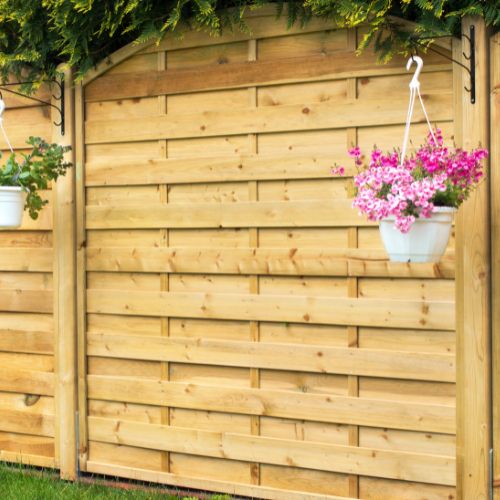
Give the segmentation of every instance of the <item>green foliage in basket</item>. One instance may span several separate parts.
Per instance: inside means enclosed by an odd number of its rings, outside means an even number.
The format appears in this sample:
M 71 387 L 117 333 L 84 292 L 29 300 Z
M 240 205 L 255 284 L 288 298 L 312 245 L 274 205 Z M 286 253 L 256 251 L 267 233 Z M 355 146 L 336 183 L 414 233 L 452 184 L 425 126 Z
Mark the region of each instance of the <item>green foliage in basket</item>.
M 22 187 L 24 191 L 28 192 L 25 209 L 28 209 L 30 217 L 34 220 L 38 219 L 38 214 L 49 201 L 42 199 L 38 190 L 47 189 L 49 181 L 56 181 L 59 176 L 65 176 L 67 169 L 73 165 L 64 161 L 64 154 L 71 150 L 71 146 L 62 146 L 55 144 L 50 144 L 40 138 L 30 137 L 27 143 L 33 149 L 29 154 L 19 153 L 24 159 L 20 164 L 15 153 L 10 154 L 5 165 L 0 167 L 0 186 Z M 0 158 L 4 155 L 0 154 Z

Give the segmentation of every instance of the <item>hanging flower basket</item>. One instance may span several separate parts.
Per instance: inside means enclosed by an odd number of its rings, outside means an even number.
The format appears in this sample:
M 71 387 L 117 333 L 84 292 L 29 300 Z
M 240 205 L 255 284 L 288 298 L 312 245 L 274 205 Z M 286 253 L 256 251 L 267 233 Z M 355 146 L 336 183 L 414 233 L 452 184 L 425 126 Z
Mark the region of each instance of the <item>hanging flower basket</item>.
M 0 229 L 14 229 L 20 227 L 21 225 L 24 209 L 28 192 L 21 187 L 4 186 L 0 186 Z
M 435 207 L 429 218 L 418 218 L 412 223 L 411 230 L 405 233 L 394 229 L 396 216 L 392 215 L 382 218 L 379 227 L 382 240 L 384 247 L 392 262 L 412 262 L 416 263 L 439 262 L 446 249 L 449 239 L 454 215 L 458 209 L 450 207 Z
M 38 217 L 39 211 L 48 203 L 39 196 L 38 190 L 47 189 L 49 181 L 56 181 L 60 175 L 65 175 L 67 169 L 73 165 L 64 161 L 64 154 L 72 149 L 70 146 L 60 146 L 56 144 L 50 144 L 40 138 L 30 137 L 27 143 L 32 150 L 29 154 L 19 153 L 24 158 L 20 164 L 17 160 L 16 155 L 9 141 L 3 126 L 3 120 L 2 115 L 5 110 L 5 102 L 0 98 L 0 127 L 11 151 L 5 165 L 0 167 L 0 229 L 15 229 L 21 227 L 24 209 L 27 209 L 30 217 L 35 221 Z M 0 159 L 4 155 L 0 153 Z
M 26 142 L 33 150 L 28 154 L 21 153 L 23 161 L 19 163 L 14 152 L 9 156 L 5 165 L 0 167 L 0 229 L 13 229 L 21 227 L 24 209 L 28 211 L 29 216 L 35 221 L 39 214 L 48 201 L 42 199 L 38 190 L 47 189 L 49 181 L 56 181 L 60 175 L 64 175 L 72 163 L 63 163 L 64 154 L 72 148 L 68 146 L 60 146 L 56 144 L 49 144 L 41 139 L 32 137 Z
M 460 149 L 444 147 L 440 129 L 432 130 L 419 91 L 418 75 L 424 63 L 418 56 L 408 60 L 408 70 L 413 59 L 419 64 L 410 86 L 411 93 L 403 149 L 384 154 L 375 145 L 369 166 L 363 166 L 361 159 L 361 149 L 357 147 L 349 151 L 354 160 L 359 173 L 354 178 L 353 208 L 359 209 L 361 215 L 367 215 L 369 221 L 378 221 L 383 244 L 392 262 L 412 262 L 416 263 L 439 262 L 447 247 L 454 215 L 477 186 L 483 175 L 481 161 L 489 155 L 482 147 L 469 153 Z M 418 94 L 430 131 L 424 145 L 414 150 L 409 158 L 405 156 L 413 107 Z M 334 168 L 331 173 L 344 175 L 344 168 Z

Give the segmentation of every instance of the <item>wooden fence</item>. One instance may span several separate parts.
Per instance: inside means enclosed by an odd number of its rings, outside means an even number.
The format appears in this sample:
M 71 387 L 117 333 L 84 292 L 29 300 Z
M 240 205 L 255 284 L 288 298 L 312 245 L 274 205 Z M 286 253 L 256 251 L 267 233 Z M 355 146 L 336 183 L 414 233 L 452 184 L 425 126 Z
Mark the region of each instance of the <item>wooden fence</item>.
M 76 451 L 83 471 L 267 499 L 463 499 L 489 497 L 490 399 L 488 204 L 487 182 L 459 215 L 447 251 L 439 264 L 390 264 L 375 226 L 356 214 L 346 189 L 355 171 L 346 149 L 358 144 L 367 158 L 372 145 L 390 149 L 402 139 L 409 97 L 406 58 L 399 56 L 380 66 L 369 50 L 357 58 L 354 52 L 365 28 L 329 30 L 324 21 L 314 20 L 303 30 L 284 32 L 285 22 L 274 23 L 274 12 L 262 8 L 247 15 L 254 35 L 238 34 L 212 38 L 200 32 L 186 32 L 184 39 L 124 47 L 76 86 L 68 136 L 62 137 L 45 125 L 56 141 L 75 144 L 75 169 L 57 187 L 55 321 L 52 312 L 52 281 L 36 273 L 52 271 L 51 233 L 1 232 L 1 246 L 45 245 L 46 268 L 38 269 L 41 251 L 0 249 L 1 261 L 0 306 L 9 326 L 0 325 L 0 356 L 12 364 L 0 370 L 0 446 L 4 458 L 15 460 L 19 454 L 51 457 L 47 465 L 60 466 L 63 477 L 76 477 Z M 488 148 L 488 82 L 479 70 L 477 105 L 469 104 L 463 71 L 440 54 L 460 59 L 466 42 L 440 40 L 424 58 L 422 93 L 429 116 L 442 130 L 446 143 L 474 147 L 480 138 Z M 487 69 L 488 35 L 481 19 L 465 18 L 476 26 L 478 64 Z M 419 144 L 427 133 L 422 111 L 417 107 L 412 128 L 413 143 Z M 346 166 L 345 179 L 333 178 L 330 169 L 334 163 Z M 48 309 L 40 312 L 39 292 L 31 292 L 44 286 Z M 53 390 L 47 394 L 32 385 L 38 376 Z M 40 438 L 51 444 L 50 453 L 33 448 Z M 47 322 L 42 353 L 39 316 Z M 79 414 L 78 447 L 74 446 L 76 410 Z M 26 392 L 43 396 L 34 406 Z M 19 411 L 33 418 L 19 422 Z
M 36 465 L 59 467 L 55 419 L 55 379 L 53 293 L 53 228 L 52 189 L 41 194 L 49 202 L 36 222 L 31 220 L 26 212 L 20 231 L 0 231 L 0 459 L 14 460 L 20 457 Z M 28 152 L 26 142 L 29 135 L 51 138 L 51 116 L 50 107 L 37 105 L 33 102 L 3 91 L 3 96 L 7 109 L 4 114 L 4 127 L 15 150 Z M 50 100 L 50 89 L 43 87 L 38 93 L 41 99 Z M 0 142 L 5 159 L 11 152 L 2 135 Z
M 73 477 L 76 463 L 76 452 L 71 442 L 75 440 L 76 383 L 76 328 L 74 304 L 76 291 L 71 264 L 75 259 L 74 236 L 71 229 L 75 222 L 74 197 L 74 168 L 69 173 L 41 195 L 48 203 L 35 222 L 25 212 L 21 228 L 16 231 L 0 231 L 0 460 L 29 462 L 34 465 L 60 468 L 63 476 Z M 74 144 L 74 91 L 66 85 L 66 134 L 63 138 L 54 123 L 61 121 L 57 109 L 2 91 L 7 109 L 3 115 L 5 131 L 15 152 L 28 152 L 26 141 L 29 136 L 41 137 L 48 141 L 66 144 Z M 43 85 L 36 94 L 37 99 L 59 105 L 59 90 Z M 5 157 L 11 153 L 2 133 L 0 147 Z M 67 156 L 68 161 L 72 161 L 71 151 Z

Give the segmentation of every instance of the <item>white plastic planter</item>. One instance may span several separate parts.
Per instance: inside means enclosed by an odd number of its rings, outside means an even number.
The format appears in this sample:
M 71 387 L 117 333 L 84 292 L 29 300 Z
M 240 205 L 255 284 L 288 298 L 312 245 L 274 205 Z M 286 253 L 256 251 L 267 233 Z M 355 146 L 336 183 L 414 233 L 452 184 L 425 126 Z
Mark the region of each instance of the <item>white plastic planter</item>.
M 382 239 L 385 249 L 389 256 L 391 262 L 399 262 L 426 263 L 431 262 L 435 263 L 439 262 L 447 247 L 454 215 L 458 210 L 450 207 L 435 207 L 432 218 L 428 219 L 420 217 L 411 225 L 411 230 L 407 233 L 402 233 L 398 230 L 394 228 L 395 216 L 390 216 L 381 220 L 379 226 Z
M 0 229 L 13 229 L 18 228 L 21 226 L 23 214 L 27 196 L 27 191 L 23 191 L 21 187 L 14 187 L 0 186 Z

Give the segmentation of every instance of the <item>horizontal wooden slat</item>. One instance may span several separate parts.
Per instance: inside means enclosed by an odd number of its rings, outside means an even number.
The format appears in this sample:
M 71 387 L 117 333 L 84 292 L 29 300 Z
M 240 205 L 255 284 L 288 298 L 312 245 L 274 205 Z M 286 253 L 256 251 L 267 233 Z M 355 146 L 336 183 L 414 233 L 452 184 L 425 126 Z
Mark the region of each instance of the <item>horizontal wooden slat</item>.
M 324 201 L 270 202 L 206 203 L 180 204 L 167 204 L 154 207 L 137 205 L 123 206 L 87 206 L 86 211 L 87 229 L 164 228 L 201 228 L 288 227 L 372 226 L 376 224 L 367 221 L 365 216 L 359 216 L 357 210 L 351 209 L 351 200 L 341 200 Z
M 267 180 L 319 178 L 332 178 L 331 169 L 335 162 L 346 167 L 346 175 L 352 175 L 356 173 L 352 159 L 344 152 L 333 155 L 310 155 L 304 156 L 264 155 L 241 155 L 233 157 L 224 156 L 214 157 L 135 160 L 125 160 L 118 162 L 86 163 L 85 168 L 86 186 L 164 184 L 246 181 L 253 180 Z
M 21 271 L 44 272 L 52 272 L 53 254 L 52 249 L 48 248 L 0 248 L 0 271 Z
M 158 44 L 152 44 L 141 53 L 152 53 L 160 51 L 167 51 L 198 47 L 203 47 L 209 45 L 217 45 L 255 39 L 280 37 L 299 34 L 330 30 L 331 26 L 322 19 L 313 17 L 305 27 L 301 27 L 299 23 L 295 23 L 288 31 L 285 16 L 281 16 L 280 20 L 276 20 L 276 11 L 273 5 L 268 5 L 269 8 L 265 7 L 250 11 L 248 9 L 245 14 L 245 22 L 250 29 L 243 32 L 239 30 L 234 30 L 234 34 L 228 30 L 224 32 L 219 36 L 208 36 L 204 30 L 193 31 L 192 29 L 184 30 L 185 35 L 182 39 L 167 36 Z
M 313 103 L 293 105 L 218 111 L 199 113 L 178 114 L 143 117 L 138 117 L 133 120 L 107 120 L 87 122 L 85 128 L 85 139 L 87 144 L 117 143 L 161 139 L 176 139 L 194 137 L 207 137 L 255 133 L 263 133 L 388 125 L 405 124 L 409 99 L 405 96 L 394 96 L 375 99 L 338 101 L 326 103 Z M 452 92 L 438 95 L 427 95 L 424 100 L 428 112 L 432 112 L 433 120 L 437 122 L 453 120 Z M 416 106 L 413 116 L 413 123 L 419 123 L 425 119 L 422 109 Z
M 134 73 L 104 75 L 85 88 L 85 101 L 99 101 L 113 99 L 121 99 L 182 93 L 245 87 L 253 85 L 271 85 L 302 82 L 341 79 L 351 77 L 368 77 L 383 74 L 395 74 L 406 73 L 406 58 L 399 55 L 393 56 L 390 61 L 383 66 L 378 65 L 376 59 L 367 49 L 358 57 L 354 51 L 338 52 L 327 54 L 297 57 L 265 61 L 237 62 L 228 64 L 164 71 L 146 71 Z M 430 51 L 424 58 L 424 71 L 441 71 L 450 67 L 443 57 Z
M 10 410 L 5 410 L 0 407 L 0 431 L 14 432 L 18 433 L 35 435 L 39 436 L 54 437 L 55 431 L 55 420 L 53 414 L 40 414 Z
M 117 443 L 131 446 L 222 458 L 329 471 L 428 483 L 454 485 L 455 481 L 455 459 L 448 457 L 441 457 L 334 445 L 251 436 L 197 430 L 89 417 L 89 439 L 102 442 Z
M 0 271 L 0 289 L 23 290 L 39 290 L 46 291 L 53 290 L 53 277 L 52 273 L 44 272 Z
M 193 318 L 268 321 L 280 322 L 369 326 L 375 327 L 455 330 L 455 308 L 452 302 L 439 302 L 409 301 L 291 296 L 236 295 L 224 294 L 134 292 L 88 290 L 87 295 L 88 313 L 116 314 L 165 317 L 189 317 Z
M 87 336 L 88 355 L 115 358 L 214 365 L 281 370 L 285 370 L 391 378 L 455 382 L 455 356 L 448 355 L 377 350 L 281 344 L 274 344 L 177 338 L 170 338 L 128 335 L 104 334 L 95 333 Z
M 22 224 L 18 230 L 25 231 L 43 231 L 52 230 L 53 226 L 53 211 L 52 206 L 49 205 L 43 208 L 39 214 L 38 219 L 34 220 L 30 217 L 27 211 L 24 211 L 23 215 Z
M 354 398 L 258 389 L 239 389 L 188 384 L 96 376 L 88 376 L 88 397 L 93 399 L 212 411 L 326 422 L 420 431 L 455 434 L 455 407 L 394 402 Z
M 0 324 L 0 351 L 9 352 L 43 354 L 54 354 L 54 334 L 50 332 L 27 331 L 15 330 L 6 330 L 1 327 L 4 326 Z
M 41 111 L 46 109 L 46 107 L 42 107 L 39 103 L 24 96 L 16 95 L 2 90 L 3 99 L 6 105 L 6 115 L 9 110 L 18 108 L 37 107 Z M 52 93 L 48 85 L 42 85 L 33 96 L 35 98 L 46 102 L 50 101 Z M 18 92 L 20 87 L 13 86 L 9 86 L 8 88 L 13 91 Z
M 17 312 L 42 313 L 51 313 L 53 310 L 53 291 L 33 290 L 24 290 L 0 289 L 0 311 Z
M 13 149 L 32 149 L 32 147 L 26 144 L 30 136 L 36 137 L 40 137 L 50 143 L 51 141 L 51 123 L 32 124 L 28 127 L 25 125 L 17 125 L 10 123 L 8 123 L 6 118 L 4 127 L 9 139 L 11 145 Z M 0 149 L 4 150 L 8 150 L 9 146 L 3 135 L 0 138 Z
M 46 396 L 54 396 L 54 374 L 50 373 L 24 370 L 5 369 L 0 366 L 0 391 L 22 393 Z
M 259 249 L 231 248 L 132 248 L 110 247 L 92 247 L 87 249 L 87 271 L 143 272 L 150 273 L 196 273 L 321 276 L 352 276 L 387 277 L 454 278 L 454 259 L 450 258 L 453 252 L 438 263 L 423 264 L 401 263 L 391 263 L 385 251 L 381 250 L 302 249 L 290 248 Z
M 26 231 L 20 232 L 16 230 L 2 230 L 0 233 L 0 248 L 27 248 L 32 249 L 36 248 L 45 249 L 52 248 L 52 232 L 48 231 Z
M 53 333 L 54 330 L 53 325 L 54 320 L 52 314 L 20 313 L 0 312 L 0 330 L 29 331 L 35 332 L 37 331 Z
M 346 498 L 332 495 L 306 493 L 298 491 L 256 486 L 232 482 L 183 476 L 171 473 L 166 473 L 131 467 L 112 465 L 97 462 L 89 460 L 86 464 L 86 471 L 90 473 L 103 474 L 115 477 L 129 478 L 135 480 L 170 485 L 176 487 L 215 492 L 239 496 L 269 500 L 346 500 Z
M 54 373 L 54 357 L 49 355 L 38 355 L 22 353 L 17 353 L 1 352 L 0 350 L 0 366 L 6 370 L 12 369 L 13 370 L 22 370 L 49 373 Z
M 0 461 L 10 462 L 15 463 L 21 463 L 25 466 L 30 466 L 49 468 L 59 468 L 59 461 L 53 458 L 42 456 L 26 454 L 23 454 L 19 452 L 12 452 L 8 451 L 0 450 Z
M 303 28 L 297 23 L 286 32 L 287 23 L 283 15 L 280 21 L 276 21 L 276 12 L 273 5 L 271 11 L 265 6 L 257 10 L 245 12 L 245 20 L 251 31 L 243 31 L 235 30 L 234 34 L 228 30 L 223 32 L 220 36 L 208 36 L 204 30 L 197 31 L 188 26 L 179 26 L 179 31 L 185 35 L 181 39 L 167 32 L 161 42 L 157 44 L 157 40 L 153 38 L 140 44 L 131 43 L 113 53 L 110 57 L 88 72 L 83 79 L 84 88 L 101 75 L 137 53 L 146 54 L 165 50 L 169 51 L 211 45 L 216 45 L 267 37 L 274 37 L 319 31 L 324 31 L 331 28 L 322 19 L 314 18 Z

